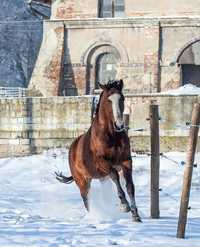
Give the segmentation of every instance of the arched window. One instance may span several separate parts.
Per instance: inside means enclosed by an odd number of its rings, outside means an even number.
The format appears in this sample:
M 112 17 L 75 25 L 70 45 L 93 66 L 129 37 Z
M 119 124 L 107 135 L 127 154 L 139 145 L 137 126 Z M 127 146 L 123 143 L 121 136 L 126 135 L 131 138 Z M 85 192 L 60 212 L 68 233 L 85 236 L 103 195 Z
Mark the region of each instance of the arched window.
M 99 88 L 98 87 L 98 82 L 102 83 L 103 84 L 108 82 L 108 80 L 111 80 L 116 79 L 117 69 L 117 59 L 114 54 L 110 53 L 105 53 L 98 56 L 96 62 L 96 78 L 95 89 Z
M 101 18 L 121 17 L 125 16 L 124 15 L 125 8 L 124 5 L 124 0 L 99 0 L 99 4 L 98 9 L 99 7 L 99 12 L 98 16 Z
M 191 44 L 186 47 L 181 53 L 179 57 L 177 62 L 181 67 L 181 75 L 182 85 L 190 83 L 191 84 L 193 84 L 197 86 L 200 86 L 200 40 L 198 40 Z

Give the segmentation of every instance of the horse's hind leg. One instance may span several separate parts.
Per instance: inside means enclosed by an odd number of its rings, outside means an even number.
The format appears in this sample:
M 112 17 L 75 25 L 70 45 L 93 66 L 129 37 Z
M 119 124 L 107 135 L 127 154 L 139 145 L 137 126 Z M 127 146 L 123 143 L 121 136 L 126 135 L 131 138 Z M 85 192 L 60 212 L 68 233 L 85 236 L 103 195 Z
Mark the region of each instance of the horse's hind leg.
M 128 212 L 130 211 L 130 207 L 128 201 L 126 199 L 125 194 L 122 188 L 120 183 L 119 176 L 118 172 L 114 169 L 113 168 L 110 174 L 110 177 L 115 184 L 117 188 L 118 196 L 120 200 L 121 204 L 121 210 L 124 212 Z
M 139 217 L 138 211 L 136 206 L 135 197 L 135 190 L 132 178 L 132 165 L 131 161 L 128 161 L 123 164 L 123 173 L 126 183 L 127 192 L 129 196 L 131 203 L 131 210 L 132 216 L 134 221 L 139 222 L 141 222 L 140 215 Z
M 82 197 L 84 205 L 87 211 L 89 211 L 89 204 L 88 195 L 90 187 L 91 181 L 91 179 L 84 179 L 86 178 L 79 180 L 76 182 L 80 190 L 81 197 Z

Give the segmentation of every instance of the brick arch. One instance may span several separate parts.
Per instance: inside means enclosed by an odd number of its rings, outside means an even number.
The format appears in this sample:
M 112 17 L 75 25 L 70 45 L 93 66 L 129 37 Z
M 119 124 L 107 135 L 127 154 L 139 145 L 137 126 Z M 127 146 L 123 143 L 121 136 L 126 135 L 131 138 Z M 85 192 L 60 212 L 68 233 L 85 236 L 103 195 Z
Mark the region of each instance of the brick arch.
M 192 40 L 191 40 L 184 45 L 178 52 L 174 61 L 175 61 L 174 64 L 176 63 L 179 64 L 179 62 L 180 58 L 187 49 L 192 45 L 198 42 L 200 42 L 200 38 L 196 38 Z
M 100 47 L 107 46 L 112 48 L 116 50 L 119 54 L 121 59 L 121 63 L 129 63 L 129 58 L 125 48 L 119 43 L 115 42 L 111 42 L 105 41 L 107 42 L 96 42 L 89 46 L 82 56 L 81 59 L 81 63 L 86 66 L 88 61 L 89 55 L 90 57 L 92 53 Z
M 85 66 L 86 66 L 86 94 L 89 94 L 94 90 L 96 81 L 95 74 L 96 76 L 96 62 L 99 56 L 106 53 L 110 53 L 114 55 L 116 58 L 119 64 L 123 63 L 128 63 L 129 59 L 128 60 L 128 56 L 123 48 L 118 45 L 114 45 L 108 42 L 100 43 L 97 42 L 89 47 L 83 55 L 81 59 L 81 63 Z

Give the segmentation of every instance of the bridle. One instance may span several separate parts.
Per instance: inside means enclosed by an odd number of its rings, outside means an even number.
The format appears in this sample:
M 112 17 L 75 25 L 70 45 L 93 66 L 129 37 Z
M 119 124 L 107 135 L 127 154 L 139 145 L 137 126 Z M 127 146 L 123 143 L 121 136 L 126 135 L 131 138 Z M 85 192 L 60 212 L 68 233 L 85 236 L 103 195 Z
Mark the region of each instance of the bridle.
M 124 131 L 125 130 L 125 126 L 123 124 L 123 128 L 119 129 L 116 128 L 115 123 L 113 123 L 113 125 L 114 131 L 119 133 Z

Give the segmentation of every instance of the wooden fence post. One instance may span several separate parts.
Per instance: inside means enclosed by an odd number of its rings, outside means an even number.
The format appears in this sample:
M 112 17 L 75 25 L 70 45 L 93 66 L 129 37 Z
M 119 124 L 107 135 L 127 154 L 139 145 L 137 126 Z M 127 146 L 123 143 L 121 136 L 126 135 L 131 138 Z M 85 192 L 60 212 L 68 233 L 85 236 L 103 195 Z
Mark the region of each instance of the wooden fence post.
M 159 131 L 159 109 L 157 104 L 151 102 L 150 109 L 149 117 L 150 121 L 151 139 L 151 210 L 150 208 L 152 218 L 156 219 L 160 217 L 159 202 L 159 180 L 160 160 L 160 152 Z
M 197 102 L 194 106 L 192 114 L 191 124 L 187 152 L 186 163 L 184 172 L 183 185 L 181 199 L 180 209 L 179 214 L 179 218 L 177 232 L 177 238 L 184 238 L 185 236 L 185 231 L 187 220 L 187 213 L 188 209 L 190 192 L 192 176 L 194 161 L 197 142 L 198 138 L 198 134 L 200 121 L 200 104 L 198 103 Z

